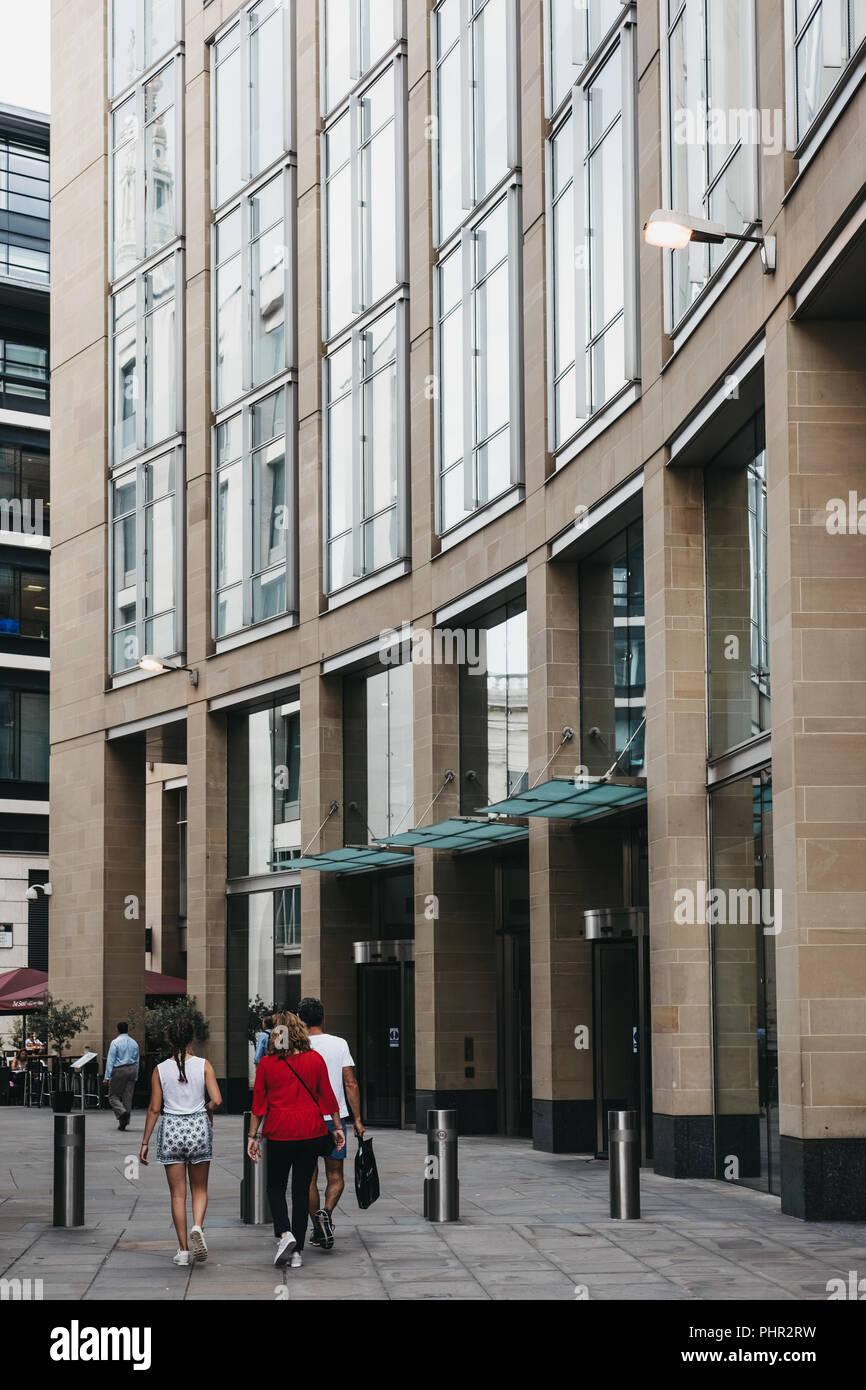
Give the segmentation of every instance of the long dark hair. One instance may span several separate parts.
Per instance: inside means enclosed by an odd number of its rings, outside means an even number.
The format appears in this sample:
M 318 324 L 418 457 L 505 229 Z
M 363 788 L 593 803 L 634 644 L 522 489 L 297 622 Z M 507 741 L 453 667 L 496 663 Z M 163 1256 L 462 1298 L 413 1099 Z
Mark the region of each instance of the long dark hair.
M 170 1022 L 166 1031 L 167 1039 L 171 1046 L 171 1057 L 176 1062 L 178 1069 L 179 1081 L 187 1084 L 187 1077 L 185 1071 L 185 1056 L 187 1048 L 194 1038 L 194 1028 L 192 1023 L 187 1017 Z

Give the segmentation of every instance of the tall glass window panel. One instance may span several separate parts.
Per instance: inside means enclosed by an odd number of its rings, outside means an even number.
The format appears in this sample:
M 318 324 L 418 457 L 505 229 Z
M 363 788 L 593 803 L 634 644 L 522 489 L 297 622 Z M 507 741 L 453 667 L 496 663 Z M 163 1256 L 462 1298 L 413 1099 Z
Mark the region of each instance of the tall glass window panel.
M 144 72 L 148 70 L 182 40 L 180 0 L 111 0 L 111 95 L 119 94 Z
M 295 511 L 293 462 L 287 455 L 287 441 L 291 440 L 291 425 L 287 433 L 287 412 L 294 411 L 292 388 L 287 386 L 242 409 L 218 424 L 216 432 L 214 555 L 216 585 L 214 619 L 216 638 L 223 638 L 252 625 L 287 615 L 291 598 L 288 568 L 296 562 L 296 540 L 290 532 Z
M 769 770 L 715 790 L 710 799 L 712 902 L 707 913 L 711 937 L 713 973 L 713 1022 L 717 1176 L 778 1195 L 781 1190 L 780 1171 L 776 933 L 783 924 L 777 913 L 774 874 L 772 785 Z M 694 929 L 706 938 L 706 926 Z M 735 1171 L 729 1160 L 737 1158 Z
M 288 243 L 286 211 L 290 189 L 294 187 L 294 171 L 285 170 L 252 193 L 215 223 L 214 234 L 216 268 L 214 364 L 216 409 L 221 408 L 286 371 L 290 364 L 291 342 L 287 331 L 292 252 Z
M 213 98 L 215 133 L 213 157 L 213 200 L 217 208 L 289 151 L 293 84 L 289 41 L 290 23 L 289 4 L 284 0 L 259 0 L 258 4 L 242 10 L 238 20 L 216 40 L 213 57 Z
M 766 458 L 763 411 L 736 436 L 705 471 L 710 752 L 714 758 L 770 730 L 770 699 Z
M 7 689 L 0 687 L 0 781 L 17 781 L 33 783 L 47 783 L 49 779 L 49 697 L 47 692 Z
M 111 483 L 111 670 L 114 675 L 133 669 L 144 654 L 170 659 L 178 654 L 177 607 L 180 521 L 178 487 L 180 456 L 175 451 L 114 476 Z
M 509 128 L 517 130 L 517 65 L 514 53 L 517 16 L 512 0 L 470 0 L 468 7 L 455 0 L 443 0 L 434 15 L 437 55 L 437 110 L 439 245 L 462 223 L 467 212 L 479 204 L 502 180 L 517 161 L 517 150 L 510 147 Z
M 297 704 L 282 704 L 251 712 L 245 711 L 229 717 L 227 732 L 228 771 L 228 877 L 232 878 L 272 872 L 288 865 L 300 850 L 300 802 L 299 798 L 300 720 Z
M 397 834 L 413 827 L 413 669 L 410 662 L 402 665 L 376 670 L 373 674 L 347 678 L 344 684 L 344 794 L 347 811 L 344 823 L 345 843 L 355 845 Z
M 349 92 L 385 55 L 402 35 L 399 24 L 395 24 L 395 7 L 391 0 L 322 0 L 321 21 L 323 69 L 323 115 L 332 110 Z
M 556 111 L 567 95 L 585 64 L 614 25 L 621 18 L 623 5 L 617 0 L 544 0 L 547 12 L 548 58 L 548 108 L 550 113 Z
M 351 97 L 349 107 L 326 131 L 323 138 L 326 179 L 325 207 L 327 292 L 325 333 L 328 338 L 382 298 L 405 278 L 405 248 L 407 207 L 401 208 L 398 227 L 397 189 L 406 185 L 399 177 L 405 161 L 405 74 L 403 61 L 395 61 L 370 85 Z
M 401 354 L 405 354 L 406 306 L 404 302 L 386 311 L 365 328 L 354 332 L 352 338 L 326 360 L 327 424 L 327 591 L 331 593 L 398 560 L 402 550 L 401 507 L 405 505 L 405 383 L 400 368 Z
M 617 776 L 641 776 L 645 760 L 646 695 L 643 530 L 640 519 L 582 562 L 579 574 L 581 731 L 580 760 L 593 776 L 605 774 L 616 761 Z
M 516 471 L 512 433 L 514 410 L 514 355 L 520 346 L 513 322 L 516 224 L 516 190 L 498 202 L 472 229 L 463 233 L 460 245 L 440 262 L 438 269 L 438 308 L 439 417 L 440 531 L 446 531 L 509 488 Z M 462 389 L 457 386 L 456 373 L 462 372 Z
M 521 600 L 491 615 L 486 625 L 467 634 L 467 651 L 474 659 L 461 664 L 459 677 L 460 781 L 461 814 L 475 814 L 485 805 L 517 794 L 528 785 L 528 649 L 526 604 Z
M 178 231 L 178 147 L 175 96 L 177 79 L 176 64 L 171 64 L 146 83 L 144 89 L 144 208 L 145 222 L 144 255 L 149 258 L 174 239 Z
M 179 429 L 179 366 L 177 281 L 180 273 L 178 260 L 173 254 L 112 296 L 111 309 L 113 344 L 113 464 L 118 463 L 175 435 Z M 140 376 L 143 363 L 144 379 Z
M 794 0 L 794 69 L 796 85 L 796 129 L 798 142 L 802 140 L 830 95 L 866 34 L 866 0 Z
M 756 199 L 758 141 L 749 123 L 731 119 L 740 111 L 747 113 L 756 106 L 753 8 L 750 0 L 668 0 L 668 91 L 667 132 L 672 209 L 722 223 L 728 230 L 738 232 L 759 216 Z M 731 244 L 716 246 L 692 243 L 685 250 L 670 252 L 673 324 L 678 323 L 731 251 Z
M 554 438 L 556 448 L 570 438 L 584 421 L 577 412 L 577 348 L 575 330 L 576 289 L 575 284 L 576 259 L 578 252 L 575 239 L 574 152 L 574 118 L 570 113 L 554 134 L 551 143 L 552 178 L 553 338 L 553 386 Z
M 134 268 L 142 258 L 139 239 L 138 214 L 139 182 L 139 121 L 136 96 L 134 94 L 112 113 L 113 154 L 112 158 L 113 278 L 119 278 Z
M 592 414 L 621 389 L 625 378 L 623 320 L 625 312 L 623 175 L 622 50 L 619 44 L 587 90 L 584 111 L 586 126 L 585 186 L 586 208 L 587 293 L 589 360 L 589 405 Z

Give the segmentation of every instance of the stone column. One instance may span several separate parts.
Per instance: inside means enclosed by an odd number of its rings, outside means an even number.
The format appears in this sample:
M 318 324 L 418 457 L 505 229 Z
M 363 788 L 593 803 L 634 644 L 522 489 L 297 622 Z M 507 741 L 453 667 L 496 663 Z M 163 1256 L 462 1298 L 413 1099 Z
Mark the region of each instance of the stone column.
M 775 940 L 778 982 L 782 1210 L 806 1219 L 866 1219 L 866 901 L 866 723 L 862 714 L 866 704 L 866 500 L 866 330 L 862 323 L 786 322 L 781 311 L 767 329 L 766 384 L 775 881 L 781 891 L 782 927 Z
M 226 782 L 227 770 L 225 720 L 209 715 L 204 701 L 189 706 L 187 728 L 187 988 L 211 1026 L 207 1052 L 218 1078 L 226 1080 Z
M 644 497 L 646 626 L 648 836 L 650 884 L 650 937 L 655 1171 L 674 1178 L 714 1176 L 712 1061 L 710 1030 L 710 962 L 707 926 L 675 922 L 676 891 L 708 883 L 706 812 L 706 653 L 703 528 L 703 471 L 667 469 L 660 454 L 647 464 Z

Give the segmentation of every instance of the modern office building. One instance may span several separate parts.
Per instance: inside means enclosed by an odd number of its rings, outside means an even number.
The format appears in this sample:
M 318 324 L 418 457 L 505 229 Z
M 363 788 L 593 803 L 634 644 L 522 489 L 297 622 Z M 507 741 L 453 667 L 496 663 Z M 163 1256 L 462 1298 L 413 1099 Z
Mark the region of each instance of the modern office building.
M 0 973 L 20 967 L 48 970 L 48 900 L 41 891 L 28 901 L 27 891 L 48 881 L 49 645 L 50 592 L 49 395 L 49 124 L 47 116 L 0 103 Z
M 586 0 L 254 0 L 54 0 L 53 344 L 55 608 L 51 730 L 52 989 L 95 1006 L 87 1039 L 99 1049 L 143 994 L 149 922 L 211 1022 L 210 1055 L 234 1109 L 249 1098 L 248 1004 L 323 996 L 331 1028 L 352 1040 L 369 1124 L 423 1124 L 427 1105 L 456 1107 L 461 1132 L 522 1134 L 546 1151 L 605 1153 L 608 1108 L 639 1108 L 645 1158 L 661 1175 L 712 1177 L 781 1195 L 783 1209 L 809 1219 L 866 1217 L 866 647 L 866 43 L 864 0 Z

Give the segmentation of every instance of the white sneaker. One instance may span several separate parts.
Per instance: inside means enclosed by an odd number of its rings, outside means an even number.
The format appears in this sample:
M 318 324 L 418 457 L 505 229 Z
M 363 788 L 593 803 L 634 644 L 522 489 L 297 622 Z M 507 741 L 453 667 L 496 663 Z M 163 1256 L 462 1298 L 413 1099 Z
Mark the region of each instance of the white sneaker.
M 188 1266 L 192 1263 L 191 1256 L 191 1252 L 188 1250 L 184 1251 L 179 1249 L 173 1258 L 173 1263 L 178 1266 Z
M 301 1252 L 296 1251 L 291 1255 L 290 1268 L 294 1269 L 302 1267 L 303 1263 Z
M 208 1251 L 202 1229 L 199 1225 L 194 1225 L 190 1231 L 190 1241 L 191 1251 L 195 1262 L 202 1263 L 207 1259 Z
M 295 1250 L 297 1245 L 296 1239 L 292 1233 L 290 1231 L 279 1240 L 273 1262 L 275 1267 L 283 1267 L 289 1263 L 290 1257 Z

